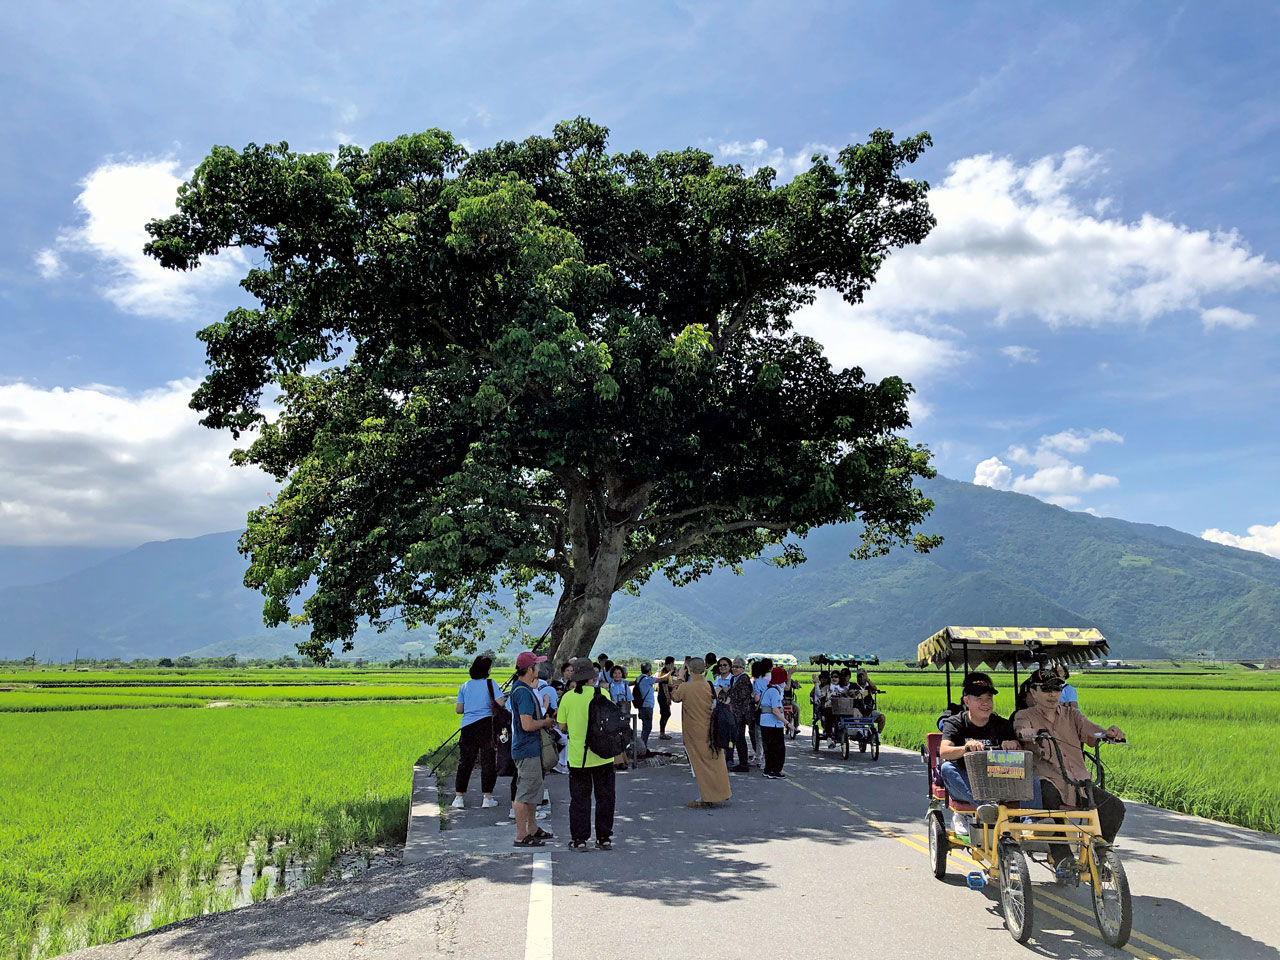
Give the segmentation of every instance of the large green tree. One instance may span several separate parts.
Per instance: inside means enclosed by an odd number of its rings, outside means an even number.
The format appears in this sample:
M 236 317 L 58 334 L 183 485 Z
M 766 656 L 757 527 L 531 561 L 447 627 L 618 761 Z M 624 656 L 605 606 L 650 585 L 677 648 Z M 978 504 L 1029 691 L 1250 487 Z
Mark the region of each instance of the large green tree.
M 816 525 L 860 520 L 858 555 L 870 556 L 902 544 L 926 551 L 938 541 L 915 531 L 932 506 L 912 480 L 933 475 L 927 450 L 903 439 L 910 387 L 896 376 L 869 383 L 860 369 L 833 370 L 816 341 L 793 332 L 790 317 L 824 287 L 858 303 L 892 248 L 920 241 L 933 226 L 924 183 L 901 175 L 930 142 L 927 133 L 899 141 L 883 130 L 779 185 L 774 171 L 715 164 L 705 151 L 608 153 L 606 129 L 580 118 L 539 136 L 470 153 L 440 129 L 330 156 L 291 153 L 286 144 L 214 149 L 179 192 L 177 215 L 150 223 L 147 252 L 166 267 L 187 271 L 228 247 L 249 248 L 255 264 L 241 284 L 259 303 L 201 331 L 210 371 L 191 401 L 210 428 L 257 432 L 235 461 L 260 466 L 283 482 L 275 501 L 252 512 L 240 549 L 251 559 L 244 583 L 265 593 L 264 621 L 310 625 L 302 653 L 323 660 L 338 642 L 347 650 L 359 622 L 434 624 L 441 648 L 475 648 L 503 590 L 559 592 L 550 648 L 558 658 L 589 653 L 618 589 L 635 589 L 658 571 L 680 585 L 773 548 L 774 563 L 802 561 L 799 540 Z M 263 416 L 263 391 L 280 389 L 278 417 Z

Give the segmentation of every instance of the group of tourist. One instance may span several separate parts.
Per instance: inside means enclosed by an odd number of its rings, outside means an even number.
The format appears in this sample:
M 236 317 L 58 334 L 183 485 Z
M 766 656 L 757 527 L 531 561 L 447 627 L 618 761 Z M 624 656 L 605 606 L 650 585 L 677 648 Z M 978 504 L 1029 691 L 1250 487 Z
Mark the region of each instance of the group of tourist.
M 625 750 L 613 757 L 600 757 L 586 745 L 591 699 L 606 697 L 625 717 L 635 713 L 638 721 L 636 759 L 648 755 L 655 705 L 659 712 L 659 738 L 666 741 L 672 703 L 681 704 L 681 734 L 699 793 L 689 807 L 707 807 L 730 799 L 729 773 L 747 773 L 758 765 L 767 779 L 784 779 L 785 733 L 796 721 L 783 709 L 800 685 L 783 668 L 766 659 L 748 665 L 744 658 L 687 657 L 678 669 L 674 657 L 666 657 L 655 676 L 651 663 L 643 662 L 635 682 L 628 681 L 626 668 L 602 654 L 595 660 L 579 657 L 560 666 L 558 679 L 550 679 L 546 658 L 526 650 L 516 657 L 515 678 L 508 693 L 489 676 L 493 665 L 490 657 L 477 657 L 458 693 L 456 709 L 462 718 L 453 808 L 462 809 L 476 762 L 481 768 L 482 808 L 498 807 L 493 795 L 499 776 L 511 777 L 511 818 L 516 822 L 516 847 L 542 847 L 554 834 L 539 823 L 548 748 L 557 751 L 556 763 L 548 772 L 568 775 L 570 850 L 585 850 L 592 831 L 592 800 L 596 849 L 612 849 L 616 772 L 628 770 L 629 758 Z M 732 716 L 733 735 L 723 749 L 718 737 L 724 717 L 717 724 L 717 705 Z
M 628 770 L 628 752 L 602 757 L 588 747 L 587 728 L 592 698 L 605 697 L 625 716 L 638 715 L 636 759 L 648 755 L 655 705 L 659 712 L 659 739 L 667 740 L 672 703 L 680 704 L 683 742 L 700 795 L 686 805 L 703 808 L 731 799 L 730 773 L 748 773 L 758 764 L 767 779 L 784 779 L 785 733 L 795 725 L 794 697 L 801 684 L 766 658 L 748 664 L 744 657 L 688 656 L 678 668 L 674 657 L 666 657 L 655 674 L 647 661 L 634 682 L 628 680 L 626 668 L 606 657 L 573 659 L 560 667 L 558 679 L 549 679 L 547 658 L 526 650 L 515 658 L 516 676 L 507 695 L 491 678 L 492 659 L 478 656 L 458 692 L 456 710 L 462 716 L 454 807 L 461 808 L 477 760 L 481 770 L 482 808 L 499 806 L 493 795 L 499 775 L 511 777 L 511 817 L 516 823 L 516 847 L 542 847 L 554 834 L 540 825 L 544 769 L 570 778 L 569 849 L 585 851 L 594 826 L 596 849 L 612 849 L 616 772 Z M 1081 713 L 1066 667 L 1036 669 L 1021 688 L 1011 720 L 994 713 L 995 687 L 988 673 L 972 672 L 964 679 L 961 709 L 941 719 L 940 776 L 952 799 L 972 805 L 973 796 L 963 759 L 966 753 L 990 748 L 1029 749 L 1038 755 L 1032 808 L 1055 809 L 1080 802 L 1074 787 L 1062 776 L 1052 742 L 1037 736 L 1044 732 L 1066 745 L 1086 743 L 1101 734 L 1123 740 L 1123 730 L 1094 723 Z M 884 715 L 873 708 L 877 691 L 864 669 L 854 677 L 846 670 L 819 672 L 812 699 L 826 735 L 832 734 L 832 699 L 850 698 L 884 730 Z M 1095 786 L 1094 791 L 1103 839 L 1113 842 L 1126 814 L 1120 799 Z M 1062 751 L 1068 779 L 1085 781 L 1089 775 L 1079 748 Z M 967 834 L 970 826 L 962 813 L 955 813 L 953 831 Z M 725 711 L 731 718 L 732 736 L 724 735 Z
M 821 671 L 818 675 L 813 700 L 820 719 L 822 733 L 834 747 L 837 728 L 837 713 L 834 701 L 844 699 L 852 702 L 852 707 L 842 715 L 873 718 L 879 732 L 883 733 L 886 721 L 884 714 L 876 708 L 875 695 L 881 691 L 871 682 L 866 669 L 859 669 L 854 679 L 850 668 L 843 668 L 838 671 Z

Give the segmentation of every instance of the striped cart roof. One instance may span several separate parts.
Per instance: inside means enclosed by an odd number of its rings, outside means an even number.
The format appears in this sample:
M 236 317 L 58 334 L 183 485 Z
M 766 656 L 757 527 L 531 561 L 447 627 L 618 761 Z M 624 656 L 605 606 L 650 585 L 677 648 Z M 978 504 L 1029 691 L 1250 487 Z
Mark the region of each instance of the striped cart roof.
M 770 658 L 775 666 L 780 666 L 786 668 L 794 668 L 798 666 L 798 662 L 795 656 L 787 654 L 751 653 L 746 655 L 746 660 L 751 663 Z
M 1005 627 L 949 626 L 939 631 L 918 646 L 918 666 L 932 665 L 939 666 L 948 663 L 961 667 L 967 659 L 970 665 L 984 664 L 989 666 L 1010 665 L 1016 660 L 1022 662 L 1038 660 L 1048 663 L 1072 663 L 1095 658 L 1108 652 L 1107 640 L 1096 628 Z

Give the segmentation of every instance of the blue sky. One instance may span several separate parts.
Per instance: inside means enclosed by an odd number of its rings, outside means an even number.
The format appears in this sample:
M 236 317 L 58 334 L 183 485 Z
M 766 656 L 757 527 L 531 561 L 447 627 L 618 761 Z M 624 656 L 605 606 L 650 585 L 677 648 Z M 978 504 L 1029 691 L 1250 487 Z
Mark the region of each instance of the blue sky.
M 267 480 L 223 465 L 231 440 L 199 429 L 184 402 L 204 363 L 194 332 L 239 302 L 239 263 L 228 259 L 186 276 L 161 274 L 138 254 L 140 224 L 170 203 L 174 186 L 214 145 L 287 140 L 295 149 L 326 150 L 439 125 L 477 146 L 549 130 L 555 121 L 583 114 L 610 127 L 615 149 L 702 147 L 749 167 L 768 163 L 790 177 L 813 150 L 838 148 L 884 126 L 903 136 L 927 129 L 936 142 L 914 173 L 930 181 L 940 226 L 922 247 L 893 256 L 861 309 L 824 299 L 797 322 L 825 342 L 834 361 L 905 375 L 919 386 L 913 436 L 932 447 L 943 474 L 1034 494 L 1071 508 L 1169 526 L 1280 555 L 1280 459 L 1272 411 L 1280 404 L 1280 237 L 1276 198 L 1280 183 L 1280 68 L 1268 43 L 1280 33 L 1280 8 L 1273 4 L 739 3 L 335 4 L 129 4 L 127 14 L 88 4 L 13 5 L 0 12 L 0 211 L 0 543 L 129 543 L 236 527 L 271 488 Z

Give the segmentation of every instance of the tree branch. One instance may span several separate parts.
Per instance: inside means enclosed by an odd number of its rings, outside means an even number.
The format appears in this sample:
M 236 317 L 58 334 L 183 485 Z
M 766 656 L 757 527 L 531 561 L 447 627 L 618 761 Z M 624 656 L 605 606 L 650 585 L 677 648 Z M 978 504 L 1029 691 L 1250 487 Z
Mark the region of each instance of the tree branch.
M 724 504 L 708 504 L 680 511 L 637 520 L 631 524 L 633 530 L 662 523 L 674 522 L 703 512 L 730 510 L 735 509 L 734 505 Z
M 711 524 L 697 527 L 663 543 L 655 544 L 641 551 L 622 565 L 617 576 L 615 589 L 619 588 L 649 566 L 669 557 L 676 556 L 710 536 L 752 529 L 765 529 L 773 532 L 784 533 L 791 529 L 791 524 L 753 519 L 721 524 Z

